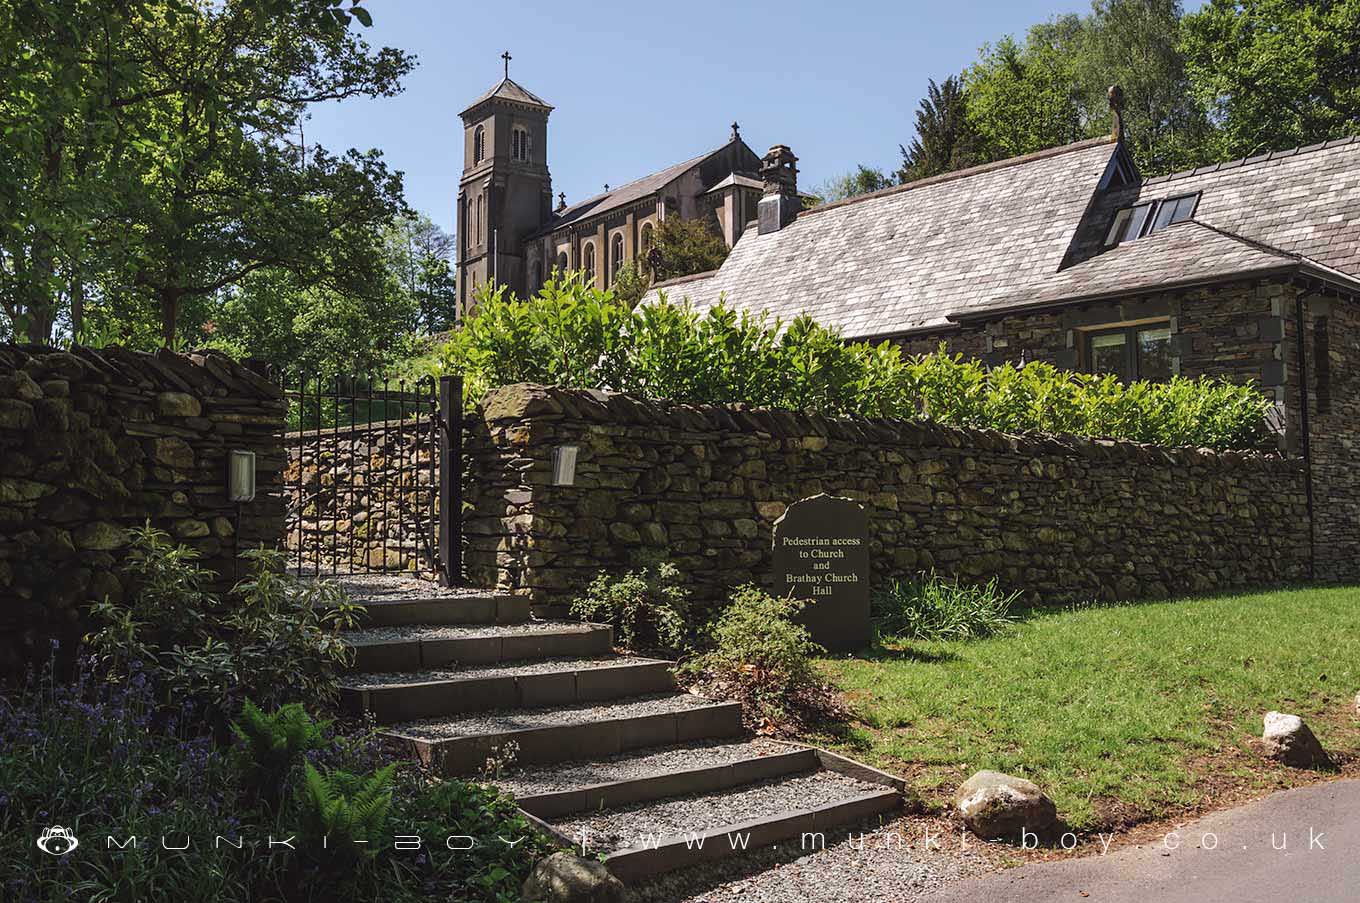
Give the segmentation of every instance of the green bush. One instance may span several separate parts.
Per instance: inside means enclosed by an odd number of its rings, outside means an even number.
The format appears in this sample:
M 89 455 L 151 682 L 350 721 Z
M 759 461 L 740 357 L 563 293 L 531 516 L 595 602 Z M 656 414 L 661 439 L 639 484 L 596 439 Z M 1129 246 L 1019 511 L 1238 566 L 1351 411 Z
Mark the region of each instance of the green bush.
M 633 652 L 676 653 L 685 645 L 689 607 L 689 593 L 677 568 L 668 562 L 654 561 L 614 579 L 601 572 L 587 588 L 584 595 L 572 602 L 571 613 L 584 620 L 613 626 L 616 645 Z
M 232 732 L 240 742 L 245 774 L 253 791 L 268 805 L 276 807 L 290 772 L 306 753 L 320 749 L 325 745 L 325 734 L 331 725 L 330 721 L 314 722 L 300 703 L 286 704 L 273 713 L 264 713 L 248 699 L 244 703 L 241 718 L 232 724 Z
M 985 637 L 1001 631 L 1013 621 L 1009 611 L 1020 595 L 1017 591 L 1006 595 L 1001 591 L 995 578 L 984 584 L 966 584 L 931 573 L 906 581 L 894 581 L 888 589 L 877 594 L 873 600 L 874 618 L 881 636 L 918 640 L 952 640 Z
M 321 735 L 321 746 L 302 753 L 310 741 L 295 744 L 280 806 L 265 806 L 255 788 L 258 770 L 245 746 L 225 747 L 204 726 L 193 703 L 167 703 L 154 694 L 146 674 L 138 671 L 119 684 L 81 670 L 72 684 L 57 684 L 48 676 L 0 696 L 0 899 L 22 903 L 64 903 L 69 900 L 187 900 L 227 903 L 418 903 L 429 900 L 505 903 L 519 900 L 519 889 L 537 857 L 553 851 L 506 797 L 489 787 L 456 780 L 432 781 L 412 767 L 379 770 L 380 750 L 368 734 L 348 735 L 326 722 L 302 724 L 307 716 L 264 714 L 264 718 L 296 725 L 308 739 Z M 81 844 L 71 856 L 52 856 L 33 843 L 42 826 L 68 827 Z M 452 836 L 474 838 L 474 848 L 450 850 L 445 841 Z M 421 849 L 396 849 L 397 836 L 420 836 Z M 106 836 L 122 842 L 135 835 L 136 848 L 107 849 Z M 292 849 L 266 841 L 294 837 Z M 330 832 L 328 843 L 318 846 L 318 830 Z M 341 840 L 370 839 L 366 846 Z M 215 846 L 217 835 L 231 843 Z
M 302 581 L 283 573 L 283 553 L 261 549 L 243 552 L 251 573 L 224 599 L 202 590 L 208 576 L 196 563 L 196 552 L 173 544 L 167 534 L 149 527 L 134 531 L 126 568 L 129 588 L 124 601 L 99 602 L 91 610 L 99 626 L 89 639 L 105 673 L 121 678 L 143 668 L 165 700 L 194 700 L 220 728 L 231 722 L 247 697 L 269 709 L 290 701 L 326 702 L 335 696 L 338 677 L 353 655 L 340 637 L 340 631 L 355 625 L 361 607 L 349 602 L 337 584 L 327 581 Z
M 794 620 L 805 604 L 801 600 L 776 598 L 750 584 L 734 591 L 729 603 L 709 630 L 711 649 L 686 662 L 682 671 L 697 681 L 708 696 L 742 701 L 746 720 L 759 729 L 795 730 L 807 722 L 825 716 L 834 710 L 833 695 L 814 667 L 813 659 L 825 651 L 811 640 L 808 631 Z
M 892 344 L 845 343 L 838 333 L 802 316 L 786 324 L 717 305 L 702 314 L 664 299 L 634 308 L 610 292 L 593 289 L 574 276 L 548 282 L 535 297 L 521 301 L 500 290 L 482 292 L 476 309 L 442 350 L 442 366 L 463 372 L 469 401 L 476 402 L 490 388 L 516 382 L 608 389 L 692 403 L 737 403 L 847 415 L 932 420 L 949 425 L 1019 432 L 1067 433 L 1150 442 L 1170 446 L 1252 449 L 1268 446 L 1267 401 L 1255 387 L 1206 378 L 1123 384 L 1113 377 L 1063 371 L 1043 362 L 991 368 L 942 352 L 912 358 Z

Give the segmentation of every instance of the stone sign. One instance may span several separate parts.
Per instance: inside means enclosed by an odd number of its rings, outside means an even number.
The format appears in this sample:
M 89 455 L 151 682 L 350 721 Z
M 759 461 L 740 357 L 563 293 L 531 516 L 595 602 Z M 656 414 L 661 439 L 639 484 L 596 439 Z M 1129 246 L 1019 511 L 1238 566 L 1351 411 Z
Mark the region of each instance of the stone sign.
M 814 640 L 829 651 L 844 652 L 861 649 L 871 643 L 868 522 L 864 507 L 850 499 L 821 494 L 793 503 L 773 526 L 773 591 L 776 596 L 804 599 L 808 603 L 800 618 Z

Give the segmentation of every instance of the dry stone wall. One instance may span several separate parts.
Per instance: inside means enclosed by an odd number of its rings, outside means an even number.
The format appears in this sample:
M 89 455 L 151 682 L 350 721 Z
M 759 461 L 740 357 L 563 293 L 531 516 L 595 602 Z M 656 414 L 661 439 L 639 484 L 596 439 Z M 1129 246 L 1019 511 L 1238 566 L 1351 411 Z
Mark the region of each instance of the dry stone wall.
M 873 586 L 929 569 L 980 581 L 992 577 L 1043 602 L 1149 597 L 1279 583 L 1307 578 L 1309 545 L 1301 463 L 1280 456 L 1155 447 L 1068 437 L 1021 437 L 912 422 L 828 418 L 796 412 L 671 404 L 606 393 L 517 385 L 491 392 L 470 424 L 466 447 L 472 472 L 465 565 L 473 582 L 528 593 L 539 603 L 567 601 L 601 570 L 619 571 L 649 552 L 665 552 L 687 572 L 700 599 L 717 600 L 734 584 L 768 581 L 772 524 L 793 501 L 822 491 L 864 502 L 870 515 Z M 569 444 L 580 447 L 575 486 L 551 486 L 552 448 Z
M 46 654 L 49 640 L 78 637 L 89 602 L 124 594 L 118 571 L 130 528 L 150 523 L 197 550 L 224 585 L 233 581 L 238 550 L 281 543 L 283 513 L 280 492 L 284 404 L 276 387 L 218 353 L 139 353 L 118 349 L 60 351 L 28 346 L 0 348 L 0 674 Z M 255 501 L 238 505 L 228 500 L 226 476 L 228 452 L 236 448 L 257 453 L 257 493 Z

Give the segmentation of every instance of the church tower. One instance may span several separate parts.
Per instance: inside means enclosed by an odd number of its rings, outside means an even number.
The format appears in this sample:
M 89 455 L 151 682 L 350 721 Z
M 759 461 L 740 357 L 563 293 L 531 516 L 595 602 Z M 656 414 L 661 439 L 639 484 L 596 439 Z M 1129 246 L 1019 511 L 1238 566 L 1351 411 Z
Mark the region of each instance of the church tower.
M 465 133 L 464 166 L 459 185 L 457 214 L 458 290 L 460 311 L 468 311 L 478 288 L 489 282 L 507 286 L 509 290 L 523 296 L 529 278 L 526 269 L 526 239 L 547 224 L 551 216 L 551 179 L 547 165 L 547 120 L 553 107 L 509 78 L 510 53 L 503 54 L 505 78 L 461 113 Z

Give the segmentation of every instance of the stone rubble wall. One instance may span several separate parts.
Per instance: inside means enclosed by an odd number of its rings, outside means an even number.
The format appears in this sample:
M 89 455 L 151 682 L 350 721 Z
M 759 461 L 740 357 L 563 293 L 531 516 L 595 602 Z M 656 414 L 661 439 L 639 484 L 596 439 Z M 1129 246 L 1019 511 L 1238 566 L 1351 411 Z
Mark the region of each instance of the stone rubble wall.
M 290 560 L 294 562 L 301 542 L 303 570 L 318 566 L 321 570 L 414 571 L 432 577 L 437 539 L 437 474 L 430 471 L 435 435 L 429 416 L 321 431 L 287 434 L 288 464 L 284 477 L 285 491 L 291 500 L 286 530 Z
M 701 600 L 719 600 L 736 584 L 768 581 L 772 524 L 792 501 L 821 492 L 853 497 L 869 509 L 874 588 L 930 568 L 974 582 L 997 576 L 1002 586 L 1043 602 L 1131 599 L 1283 583 L 1307 578 L 1309 545 L 1301 462 L 1276 455 L 1159 448 L 1136 443 L 1066 437 L 1021 436 L 903 421 L 836 419 L 787 411 L 683 405 L 596 392 L 516 384 L 491 392 L 469 426 L 465 448 L 474 477 L 468 498 L 466 570 L 474 583 L 530 594 L 538 604 L 566 602 L 601 570 L 621 571 L 647 552 L 665 552 L 685 571 Z M 579 445 L 576 486 L 550 486 L 553 447 Z
M 45 657 L 50 639 L 73 640 L 87 627 L 84 616 L 91 602 L 123 595 L 118 567 L 128 543 L 128 529 L 149 523 L 201 553 L 202 563 L 219 574 L 218 589 L 235 582 L 238 550 L 282 542 L 283 502 L 278 486 L 283 465 L 284 402 L 277 387 L 218 353 L 137 353 L 117 348 L 62 351 L 33 346 L 0 346 L 0 674 Z M 256 500 L 239 505 L 227 499 L 227 456 L 231 449 L 254 450 L 258 459 Z

